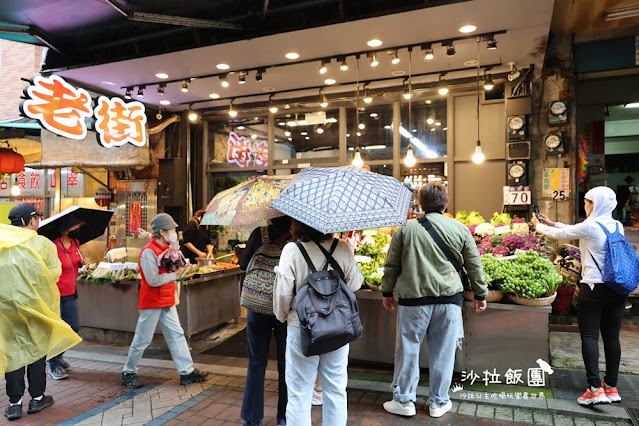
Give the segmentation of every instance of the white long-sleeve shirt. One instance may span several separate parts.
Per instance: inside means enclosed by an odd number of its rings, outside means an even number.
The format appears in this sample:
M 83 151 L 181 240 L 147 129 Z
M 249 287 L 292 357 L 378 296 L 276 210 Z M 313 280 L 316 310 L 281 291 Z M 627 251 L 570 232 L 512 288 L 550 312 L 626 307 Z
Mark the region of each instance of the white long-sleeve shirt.
M 291 242 L 283 248 L 279 264 L 276 269 L 276 278 L 273 289 L 273 301 L 274 313 L 277 319 L 282 322 L 287 321 L 289 325 L 299 326 L 299 319 L 295 310 L 295 294 L 299 290 L 305 279 L 311 272 L 300 250 L 295 243 Z M 349 245 L 344 240 L 340 240 L 332 256 L 342 269 L 345 276 L 345 282 L 352 291 L 357 291 L 361 286 L 363 278 Z M 327 259 L 314 242 L 302 242 L 317 271 L 321 270 Z M 334 240 L 330 239 L 321 243 L 328 252 Z M 329 270 L 333 268 L 329 265 Z

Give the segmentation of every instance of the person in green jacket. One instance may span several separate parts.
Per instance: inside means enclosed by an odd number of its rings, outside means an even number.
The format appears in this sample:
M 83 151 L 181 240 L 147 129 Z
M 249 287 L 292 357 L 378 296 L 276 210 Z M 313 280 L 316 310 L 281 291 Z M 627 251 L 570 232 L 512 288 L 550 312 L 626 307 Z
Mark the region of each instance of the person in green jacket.
M 447 209 L 448 199 L 446 188 L 439 183 L 429 183 L 419 190 L 419 202 L 425 214 L 421 220 L 409 220 L 406 226 L 397 230 L 393 236 L 387 256 L 381 289 L 383 293 L 383 307 L 390 311 L 395 311 L 393 293 L 398 299 L 397 330 L 393 387 L 393 400 L 384 403 L 385 410 L 394 414 L 409 416 L 415 415 L 416 391 L 419 379 L 419 353 L 425 334 L 428 343 L 430 384 L 429 398 L 430 402 L 429 412 L 432 417 L 441 417 L 452 408 L 448 392 L 451 384 L 455 358 L 455 349 L 460 346 L 464 335 L 462 319 L 463 287 L 460 275 L 423 225 L 424 218 L 428 220 L 459 263 L 467 272 L 475 297 L 473 305 L 477 313 L 486 310 L 485 296 L 488 292 L 484 277 L 480 255 L 471 234 L 465 225 L 442 214 Z

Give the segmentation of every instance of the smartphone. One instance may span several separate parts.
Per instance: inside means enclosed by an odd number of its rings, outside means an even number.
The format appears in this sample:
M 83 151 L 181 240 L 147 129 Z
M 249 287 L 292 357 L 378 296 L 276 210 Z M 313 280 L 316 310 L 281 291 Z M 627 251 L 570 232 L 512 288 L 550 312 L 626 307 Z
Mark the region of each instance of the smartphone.
M 533 212 L 536 218 L 539 220 L 539 209 L 537 205 L 534 205 L 533 208 Z

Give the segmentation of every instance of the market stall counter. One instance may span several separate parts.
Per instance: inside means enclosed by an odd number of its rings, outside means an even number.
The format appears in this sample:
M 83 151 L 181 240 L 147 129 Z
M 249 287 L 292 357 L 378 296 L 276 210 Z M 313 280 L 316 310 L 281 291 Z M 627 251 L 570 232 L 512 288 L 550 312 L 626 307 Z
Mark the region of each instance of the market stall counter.
M 548 323 L 548 316 L 551 311 L 551 306 L 529 306 L 501 303 L 488 303 L 486 311 L 476 314 L 471 301 L 465 301 L 463 308 L 464 332 L 465 337 L 461 349 L 456 352 L 455 372 L 472 371 L 481 375 L 486 370 L 491 372 L 495 369 L 502 374 L 509 369 L 521 369 L 525 372 L 530 368 L 536 368 L 538 358 L 549 362 Z M 397 313 L 382 309 L 382 292 L 362 289 L 356 292 L 364 333 L 362 338 L 350 344 L 350 359 L 388 364 L 394 364 Z M 428 347 L 425 340 L 420 351 L 420 367 L 429 368 Z
M 186 336 L 188 338 L 233 319 L 237 320 L 240 316 L 240 287 L 243 271 L 237 267 L 205 274 L 198 274 L 182 283 L 177 311 Z M 80 279 L 77 286 L 81 326 L 116 332 L 135 332 L 138 316 L 138 281 L 134 280 L 111 281 L 100 285 Z M 156 334 L 162 333 L 158 324 Z

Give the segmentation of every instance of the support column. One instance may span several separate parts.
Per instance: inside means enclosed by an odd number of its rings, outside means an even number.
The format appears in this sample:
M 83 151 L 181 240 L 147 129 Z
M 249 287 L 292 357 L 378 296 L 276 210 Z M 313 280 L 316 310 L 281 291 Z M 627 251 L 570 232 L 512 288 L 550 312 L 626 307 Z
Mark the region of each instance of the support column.
M 186 123 L 186 179 L 187 183 L 186 204 L 186 223 L 192 218 L 193 214 L 193 198 L 191 164 L 191 158 L 192 152 L 191 143 L 191 128 L 190 121 L 187 116 Z
M 395 100 L 393 103 L 393 172 L 393 177 L 397 179 L 397 180 L 401 180 L 401 137 L 399 129 L 401 124 L 401 104 L 399 100 Z
M 203 122 L 202 143 L 202 154 L 200 157 L 202 167 L 202 171 L 203 175 L 201 181 L 201 193 L 203 202 L 202 205 L 207 205 L 210 200 L 209 197 L 209 175 L 207 171 L 209 162 L 209 131 L 208 122 Z
M 268 156 L 267 175 L 274 175 L 275 149 L 275 139 L 274 135 L 275 121 L 275 117 L 273 113 L 269 112 L 268 117 L 267 129 L 268 129 L 267 139 L 268 147 Z

